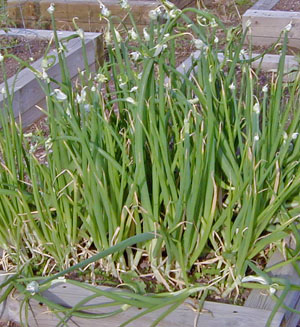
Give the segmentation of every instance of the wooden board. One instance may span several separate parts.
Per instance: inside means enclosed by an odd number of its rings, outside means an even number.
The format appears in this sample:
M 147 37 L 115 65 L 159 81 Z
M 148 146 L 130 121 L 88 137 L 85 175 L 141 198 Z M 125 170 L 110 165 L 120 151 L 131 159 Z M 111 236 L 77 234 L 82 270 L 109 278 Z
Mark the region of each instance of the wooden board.
M 274 309 L 275 303 L 271 297 L 266 292 L 258 290 L 253 290 L 250 294 L 245 303 L 245 306 L 255 308 L 270 310 Z M 292 265 L 287 265 L 282 267 L 271 272 L 269 276 L 274 276 L 279 277 L 286 278 L 291 281 L 292 284 L 300 285 L 300 277 L 296 270 L 294 269 Z M 300 320 L 300 316 L 296 314 L 286 310 L 284 308 L 280 308 L 278 311 L 284 313 L 284 327 L 295 327 L 298 320 Z M 292 291 L 287 294 L 285 301 L 284 300 L 285 304 L 293 309 L 300 307 L 300 291 Z M 276 251 L 268 263 L 266 267 L 270 267 L 280 262 L 285 262 L 284 258 L 280 252 Z M 280 297 L 281 291 L 275 294 Z M 300 269 L 300 262 L 297 263 Z
M 43 115 L 41 111 L 37 107 L 37 105 L 45 108 L 44 103 L 45 96 L 44 92 L 40 87 L 35 75 L 27 68 L 25 68 L 19 73 L 14 87 L 13 110 L 16 118 L 20 115 L 22 115 L 22 119 L 23 127 L 29 126 Z M 67 47 L 68 51 L 66 54 L 67 63 L 71 78 L 78 76 L 78 69 L 84 69 L 84 62 L 82 54 L 82 41 L 78 38 L 69 41 Z M 101 61 L 101 56 L 103 56 L 103 52 L 101 35 L 96 33 L 86 33 L 85 44 L 86 42 L 87 57 L 89 65 L 93 66 L 97 60 Z M 60 68 L 57 59 L 57 54 L 54 50 L 50 53 L 56 57 L 56 62 L 52 67 L 47 70 L 47 74 L 54 79 L 59 81 L 61 77 Z M 42 31 L 34 30 L 40 37 L 50 38 L 53 33 L 52 31 Z M 42 58 L 31 64 L 36 69 L 41 71 Z M 9 35 L 21 35 L 19 29 L 10 29 Z M 59 37 L 65 37 L 75 33 L 69 32 L 58 32 Z M 14 82 L 14 76 L 7 80 L 10 89 Z M 3 105 L 3 95 L 0 93 L 0 109 Z M 4 88 L 4 84 L 0 84 L 0 89 Z M 25 35 L 29 33 L 26 30 Z
M 278 55 L 267 54 L 264 57 L 252 62 L 252 67 L 255 69 L 259 67 L 262 71 L 269 72 L 277 72 L 280 56 Z M 284 77 L 284 81 L 287 82 L 293 81 L 296 75 L 299 68 L 299 63 L 294 56 L 288 55 L 285 57 L 284 70 L 286 74 Z M 183 73 L 187 71 L 191 67 L 193 60 L 192 58 L 196 59 L 200 56 L 201 52 L 196 50 L 192 55 L 183 62 L 177 69 L 179 72 Z M 224 55 L 220 52 L 218 56 L 219 61 L 224 61 Z M 253 53 L 252 57 L 256 57 L 260 54 Z M 292 72 L 294 70 L 297 72 Z
M 7 6 L 9 15 L 12 20 L 21 25 L 24 23 L 27 28 L 33 26 L 38 23 L 39 25 L 49 29 L 51 26 L 51 19 L 47 10 L 53 2 L 55 5 L 55 20 L 59 28 L 74 29 L 73 18 L 77 17 L 77 24 L 86 31 L 99 31 L 108 25 L 106 21 L 100 22 L 99 17 L 101 11 L 98 0 L 12 0 L 8 0 Z M 156 8 L 160 3 L 156 0 L 133 0 L 129 2 L 132 7 L 132 13 L 139 28 L 140 28 L 149 24 L 150 19 L 148 14 L 150 10 Z M 118 0 L 103 0 L 103 2 L 109 9 L 112 15 L 119 18 L 115 21 L 119 24 L 120 20 L 124 19 L 125 24 L 130 24 L 130 20 L 126 12 L 121 8 Z
M 256 10 L 269 10 L 273 8 L 279 1 L 280 0 L 258 0 L 251 8 L 251 9 Z
M 189 7 L 195 7 L 196 3 L 196 0 L 172 0 L 174 1 L 170 1 L 173 2 L 179 9 L 183 9 Z
M 251 22 L 251 29 L 247 36 L 247 42 L 253 45 L 264 46 L 270 46 L 278 40 L 281 33 L 286 26 L 290 23 L 292 24 L 292 28 L 288 35 L 288 45 L 295 48 L 300 49 L 300 13 L 298 12 L 270 11 L 272 10 L 258 10 L 248 9 L 244 14 L 242 18 L 243 27 L 244 31 L 249 21 Z
M 203 311 L 199 316 L 198 323 L 194 324 L 196 316 L 196 312 L 192 309 L 196 304 L 192 300 L 188 300 L 169 315 L 158 325 L 162 327 L 191 327 L 195 326 L 200 327 L 259 327 L 265 325 L 269 315 L 269 311 L 213 302 L 205 302 Z M 44 296 L 60 304 L 72 306 L 87 296 L 92 294 L 90 292 L 69 284 L 64 283 L 52 286 L 50 290 L 44 293 Z M 77 326 L 92 327 L 98 326 L 105 327 L 115 327 L 141 312 L 139 309 L 132 308 L 120 314 L 99 320 L 93 320 L 73 318 L 69 321 L 68 326 L 73 327 Z M 40 304 L 35 301 L 31 301 L 31 306 L 32 312 L 29 313 L 29 327 L 54 327 L 59 322 L 56 316 L 49 312 L 48 308 Z M 145 316 L 128 325 L 132 327 L 149 327 L 164 310 L 159 310 Z M 20 299 L 16 297 L 13 299 L 9 299 L 9 308 L 10 318 L 19 322 L 19 309 Z M 273 327 L 280 326 L 283 314 L 278 312 L 271 326 Z M 89 304 L 107 303 L 109 300 L 102 297 L 93 300 Z M 100 312 L 104 313 L 110 311 L 103 309 Z M 99 312 L 99 310 L 94 309 L 93 312 Z M 101 289 L 108 290 L 106 286 Z

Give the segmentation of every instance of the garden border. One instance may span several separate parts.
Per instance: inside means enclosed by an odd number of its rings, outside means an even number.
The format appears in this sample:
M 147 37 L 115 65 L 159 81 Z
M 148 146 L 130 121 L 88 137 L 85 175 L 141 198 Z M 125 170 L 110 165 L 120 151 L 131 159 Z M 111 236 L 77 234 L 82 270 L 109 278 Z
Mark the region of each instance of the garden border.
M 17 119 L 21 113 L 23 127 L 29 126 L 44 115 L 37 107 L 45 107 L 45 95 L 32 71 L 27 68 L 25 68 L 18 73 L 14 89 L 13 104 L 14 115 Z M 66 46 L 66 59 L 71 78 L 78 76 L 78 70 L 84 70 L 84 60 L 82 54 L 82 42 L 80 38 L 69 40 Z M 103 60 L 103 45 L 102 34 L 98 33 L 85 33 L 85 42 L 88 64 L 94 70 L 96 65 Z M 53 31 L 49 30 L 34 30 L 10 29 L 8 33 L 0 30 L 0 35 L 7 35 L 33 37 L 37 37 L 43 39 L 50 39 L 53 35 Z M 55 49 L 49 52 L 49 55 L 53 55 L 57 58 L 55 64 L 47 70 L 48 76 L 60 81 L 60 70 Z M 58 31 L 58 37 L 61 39 L 75 34 L 75 32 Z M 31 65 L 36 69 L 40 71 L 43 58 L 40 58 Z M 11 90 L 14 83 L 15 75 L 7 80 L 10 90 Z M 0 93 L 0 109 L 3 105 L 4 97 Z M 0 90 L 5 86 L 3 82 L 0 86 Z
M 163 320 L 159 324 L 160 327 L 183 327 L 203 326 L 208 327 L 222 326 L 249 327 L 265 326 L 267 320 L 271 311 L 267 310 L 221 303 L 215 302 L 205 301 L 203 309 L 198 316 L 198 321 L 196 325 L 194 323 L 197 316 L 197 305 L 192 299 L 188 299 Z M 82 300 L 93 293 L 78 287 L 63 282 L 61 283 L 56 283 L 47 291 L 42 294 L 45 298 L 58 304 L 66 306 L 74 306 Z M 57 317 L 44 305 L 34 300 L 31 300 L 28 315 L 28 325 L 31 327 L 55 327 L 59 321 Z M 0 309 L 5 314 L 0 318 L 20 323 L 20 312 L 22 297 L 15 294 L 8 298 L 6 302 Z M 101 319 L 97 321 L 101 321 L 101 327 L 116 327 L 127 320 L 142 312 L 136 308 L 131 308 L 119 314 L 111 317 Z M 127 326 L 134 327 L 148 327 L 167 309 L 165 308 L 146 315 Z M 73 327 L 83 326 L 88 327 L 95 327 L 95 321 L 92 319 L 87 319 L 72 317 L 68 322 L 68 326 Z M 279 327 L 284 316 L 283 312 L 277 312 L 270 327 Z M 88 302 L 87 305 L 99 304 L 109 302 L 106 298 L 101 297 Z M 100 310 L 90 310 L 94 313 L 106 313 L 105 308 Z M 112 288 L 101 286 L 100 289 L 105 290 L 114 290 Z M 24 309 L 22 314 L 23 320 L 25 315 Z
M 270 46 L 276 42 L 279 38 L 280 34 L 290 22 L 292 26 L 288 36 L 289 40 L 288 45 L 293 48 L 300 49 L 300 12 L 275 11 L 271 10 L 280 0 L 260 0 L 243 14 L 242 19 L 243 29 L 245 30 L 250 20 L 251 23 L 251 27 L 247 37 L 247 42 L 257 46 Z

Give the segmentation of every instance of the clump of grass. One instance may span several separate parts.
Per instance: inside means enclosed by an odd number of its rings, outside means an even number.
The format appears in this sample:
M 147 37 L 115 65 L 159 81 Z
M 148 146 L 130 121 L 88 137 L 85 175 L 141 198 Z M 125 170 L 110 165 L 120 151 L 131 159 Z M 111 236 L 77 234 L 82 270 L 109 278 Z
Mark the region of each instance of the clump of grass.
M 299 74 L 293 83 L 284 83 L 284 64 L 288 31 L 284 31 L 284 44 L 278 70 L 270 83 L 262 88 L 257 83 L 259 76 L 251 69 L 251 60 L 241 59 L 244 36 L 228 30 L 225 48 L 220 49 L 216 35 L 218 28 L 223 27 L 216 17 L 196 9 L 178 10 L 166 1 L 157 10 L 150 13 L 151 24 L 141 32 L 137 29 L 129 7 L 124 0 L 123 5 L 134 26 L 124 34 L 116 30 L 106 7 L 102 7 L 102 18 L 108 21 L 108 29 L 105 35 L 108 59 L 95 75 L 89 71 L 88 64 L 74 88 L 71 83 L 61 42 L 54 32 L 62 76 L 62 82 L 55 81 L 61 89 L 53 89 L 46 71 L 36 72 L 46 93 L 49 137 L 42 140 L 46 151 L 46 163 L 41 163 L 36 157 L 21 129 L 14 121 L 11 95 L 7 89 L 6 103 L 1 117 L 2 133 L 0 139 L 1 158 L 0 193 L 0 244 L 10 255 L 11 260 L 24 275 L 30 275 L 32 268 L 30 262 L 41 258 L 44 274 L 48 274 L 50 262 L 62 270 L 78 262 L 78 249 L 105 251 L 129 238 L 142 233 L 157 232 L 160 236 L 143 243 L 138 241 L 125 249 L 101 258 L 100 265 L 115 276 L 128 269 L 139 273 L 141 261 L 146 259 L 153 274 L 167 289 L 173 284 L 185 289 L 182 299 L 195 292 L 212 289 L 226 296 L 241 286 L 251 287 L 249 271 L 259 275 L 264 286 L 273 294 L 273 289 L 292 289 L 296 287 L 276 281 L 255 266 L 255 258 L 268 248 L 284 250 L 287 260 L 279 264 L 295 263 L 299 255 L 300 242 L 299 227 L 300 146 L 299 127 Z M 175 56 L 176 42 L 182 37 L 190 39 L 202 53 L 183 74 L 176 69 Z M 204 288 L 199 286 L 192 287 L 189 275 L 196 270 L 200 274 L 204 265 L 213 272 L 213 279 Z M 295 249 L 287 248 L 284 241 L 290 234 L 295 241 Z M 191 11 L 198 16 L 196 24 L 186 14 Z M 77 35 L 82 39 L 84 49 L 84 32 L 78 29 Z M 222 51 L 225 59 L 220 63 L 218 55 Z M 55 27 L 53 11 L 52 22 Z

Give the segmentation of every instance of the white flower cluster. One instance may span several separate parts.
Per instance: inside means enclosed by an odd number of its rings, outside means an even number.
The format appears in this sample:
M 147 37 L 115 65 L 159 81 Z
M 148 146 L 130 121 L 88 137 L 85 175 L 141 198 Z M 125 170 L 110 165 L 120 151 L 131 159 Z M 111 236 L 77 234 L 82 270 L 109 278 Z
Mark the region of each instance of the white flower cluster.
M 57 101 L 59 102 L 63 102 L 63 101 L 67 100 L 67 95 L 64 93 L 59 89 L 54 89 L 52 93 L 49 95 L 54 95 Z
M 150 41 L 150 36 L 146 28 L 144 28 L 143 31 L 143 33 L 145 41 L 148 41 L 146 42 Z
M 292 28 L 292 22 L 289 23 L 289 24 L 285 26 L 284 31 L 285 32 L 290 32 Z
M 107 77 L 103 74 L 102 73 L 98 73 L 95 77 L 94 79 L 95 81 L 100 83 L 104 83 L 108 81 Z
M 86 92 L 86 87 L 84 87 L 81 91 L 81 92 L 79 95 L 77 92 L 76 97 L 76 102 L 79 104 L 81 104 L 85 102 L 87 93 Z
M 137 51 L 133 52 L 131 52 L 130 55 L 131 57 L 134 61 L 138 61 L 141 56 L 141 53 Z
M 120 5 L 122 9 L 130 9 L 130 5 L 129 5 L 127 0 L 120 0 Z
M 175 18 L 181 14 L 181 10 L 177 8 L 175 8 L 174 4 L 169 2 L 170 1 L 166 1 L 163 3 L 163 7 L 160 6 L 153 10 L 150 10 L 149 13 L 149 18 L 152 20 L 156 20 L 159 18 L 167 19 L 171 18 Z
M 53 14 L 55 10 L 55 6 L 54 3 L 51 3 L 51 4 L 47 10 L 47 11 L 51 16 Z
M 108 9 L 102 2 L 103 1 L 98 0 L 99 5 L 101 10 L 101 16 L 105 17 L 106 18 L 110 17 L 111 12 Z
M 111 44 L 112 42 L 112 38 L 111 34 L 109 30 L 107 30 L 104 36 L 104 37 L 106 44 Z M 122 40 L 122 38 L 119 32 L 114 28 L 114 32 L 116 37 L 116 40 L 119 44 Z
M 253 107 L 253 110 L 258 116 L 260 112 L 260 105 L 257 101 Z
M 84 39 L 84 31 L 82 29 L 78 29 L 76 32 L 80 39 Z
M 128 32 L 130 39 L 134 41 L 138 39 L 138 35 L 134 29 L 132 27 L 132 29 L 128 31 Z
M 155 57 L 157 56 L 167 48 L 167 44 L 158 44 L 154 47 L 155 51 L 153 56 Z

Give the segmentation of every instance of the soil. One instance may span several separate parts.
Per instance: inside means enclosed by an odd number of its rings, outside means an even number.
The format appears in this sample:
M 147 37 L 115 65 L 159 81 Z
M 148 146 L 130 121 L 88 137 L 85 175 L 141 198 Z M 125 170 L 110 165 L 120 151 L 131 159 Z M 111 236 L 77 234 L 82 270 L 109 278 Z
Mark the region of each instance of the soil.
M 241 22 L 243 13 L 253 5 L 257 0 L 249 0 L 239 1 L 239 2 L 245 4 L 236 4 L 238 1 L 234 0 L 201 0 L 200 3 L 200 9 L 208 10 L 211 13 L 215 15 L 227 26 L 238 26 Z
M 6 53 L 15 55 L 21 59 L 28 62 L 32 59 L 34 61 L 40 58 L 44 53 L 49 41 L 36 38 L 32 39 L 27 39 L 24 37 L 6 36 L 0 35 L 0 51 L 2 55 Z M 10 77 L 14 75 L 18 70 L 20 68 L 20 64 L 17 63 L 15 59 L 11 58 L 6 58 L 4 62 L 5 64 L 5 68 L 7 76 Z M 0 69 L 0 83 L 4 82 L 3 81 L 3 73 Z
M 14 322 L 10 321 L 6 322 L 0 322 L 0 327 L 21 327 L 20 325 Z
M 300 1 L 298 0 L 280 0 L 272 9 L 272 10 L 277 11 L 288 11 L 290 12 L 297 11 L 295 12 L 300 11 Z

